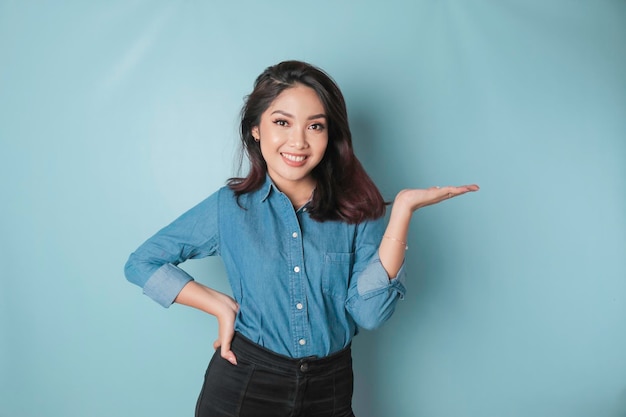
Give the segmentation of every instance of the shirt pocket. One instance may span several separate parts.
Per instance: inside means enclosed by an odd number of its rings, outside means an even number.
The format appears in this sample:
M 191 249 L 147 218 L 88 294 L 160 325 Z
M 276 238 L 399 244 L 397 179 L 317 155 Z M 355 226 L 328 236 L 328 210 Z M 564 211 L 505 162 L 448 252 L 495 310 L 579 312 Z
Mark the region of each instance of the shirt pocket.
M 354 256 L 353 253 L 327 252 L 324 256 L 324 262 L 322 274 L 322 289 L 325 294 L 342 300 L 346 300 L 347 296 L 351 273 Z

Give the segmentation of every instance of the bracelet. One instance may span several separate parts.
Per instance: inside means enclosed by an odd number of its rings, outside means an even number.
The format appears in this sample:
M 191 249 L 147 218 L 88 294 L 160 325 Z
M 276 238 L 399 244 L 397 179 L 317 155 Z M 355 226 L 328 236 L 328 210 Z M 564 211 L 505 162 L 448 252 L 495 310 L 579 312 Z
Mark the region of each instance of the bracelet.
M 409 250 L 407 249 L 409 248 L 406 242 L 400 240 L 390 236 L 384 235 L 383 238 L 386 238 L 397 242 L 405 246 L 405 250 Z

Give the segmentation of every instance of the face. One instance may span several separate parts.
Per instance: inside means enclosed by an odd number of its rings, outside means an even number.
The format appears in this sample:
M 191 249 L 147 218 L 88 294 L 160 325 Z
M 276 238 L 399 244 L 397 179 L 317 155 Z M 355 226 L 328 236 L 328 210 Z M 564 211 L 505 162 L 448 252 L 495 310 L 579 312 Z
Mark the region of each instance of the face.
M 327 121 L 324 107 L 316 92 L 312 88 L 299 84 L 285 90 L 278 96 L 261 116 L 260 124 L 252 128 L 252 136 L 260 142 L 261 153 L 267 165 L 268 174 L 279 189 L 287 194 L 291 192 L 298 191 L 310 194 L 315 186 L 315 182 L 311 175 L 312 170 L 316 167 L 323 158 L 328 142 Z

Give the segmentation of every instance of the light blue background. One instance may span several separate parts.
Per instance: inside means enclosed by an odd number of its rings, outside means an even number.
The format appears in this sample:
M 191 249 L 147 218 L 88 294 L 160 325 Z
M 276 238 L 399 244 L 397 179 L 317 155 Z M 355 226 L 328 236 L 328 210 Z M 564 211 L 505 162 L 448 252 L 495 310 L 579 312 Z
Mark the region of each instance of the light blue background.
M 356 374 L 355 411 L 359 417 L 529 417 L 626 417 L 626 1 L 465 0 L 266 2 L 153 1 L 50 2 L 0 0 L 0 275 L 0 417 L 191 416 L 216 332 L 215 318 L 178 306 L 164 310 L 123 279 L 122 267 L 129 253 L 143 240 L 235 175 L 237 113 L 256 76 L 267 66 L 289 58 L 307 60 L 329 71 L 345 92 L 358 155 L 389 200 L 402 188 L 478 182 L 482 191 L 418 212 L 412 223 L 408 253 L 409 293 L 390 322 L 379 331 L 360 334 L 354 341 Z M 185 264 L 202 283 L 228 290 L 219 258 Z

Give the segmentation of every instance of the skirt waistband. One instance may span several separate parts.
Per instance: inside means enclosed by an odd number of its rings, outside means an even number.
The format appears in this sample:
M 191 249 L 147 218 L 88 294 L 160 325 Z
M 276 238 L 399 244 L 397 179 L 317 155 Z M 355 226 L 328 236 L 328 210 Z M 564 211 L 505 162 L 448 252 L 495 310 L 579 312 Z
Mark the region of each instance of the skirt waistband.
M 340 351 L 325 357 L 319 358 L 315 356 L 300 358 L 292 358 L 275 353 L 253 342 L 242 335 L 238 332 L 236 332 L 231 344 L 231 348 L 235 354 L 238 361 L 243 361 L 270 368 L 277 372 L 282 372 L 289 375 L 294 373 L 311 374 L 319 374 L 336 371 L 344 366 L 352 367 L 351 349 L 350 345 Z

